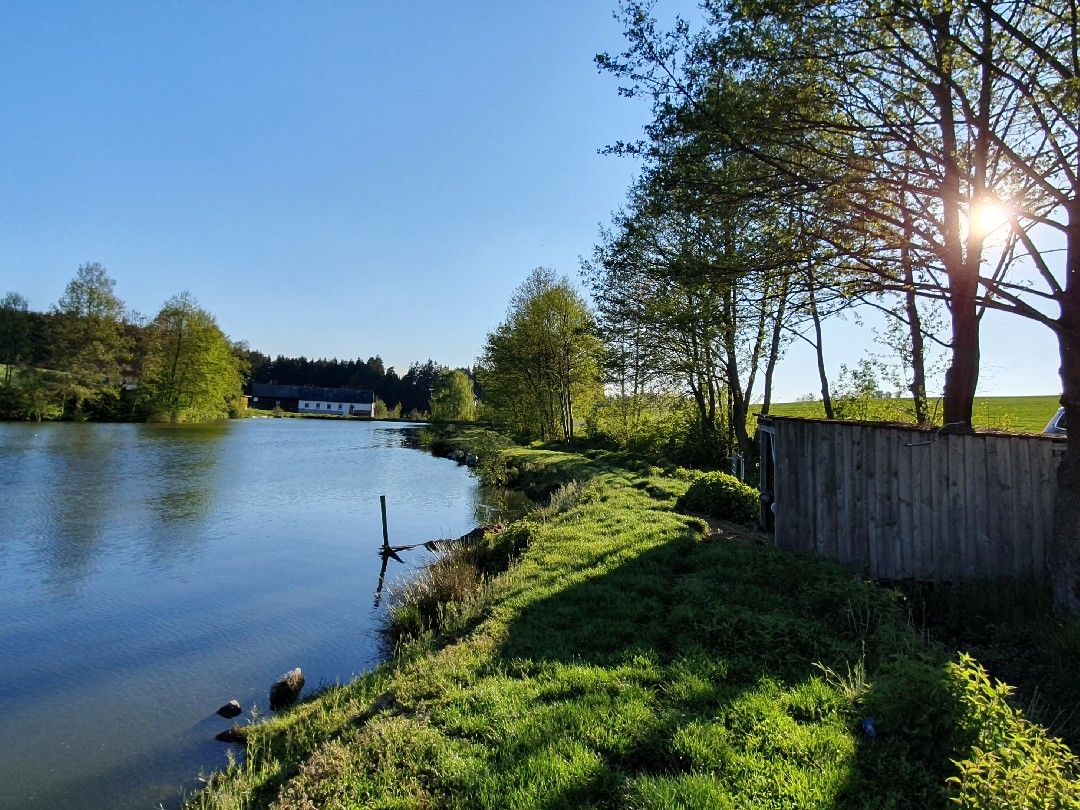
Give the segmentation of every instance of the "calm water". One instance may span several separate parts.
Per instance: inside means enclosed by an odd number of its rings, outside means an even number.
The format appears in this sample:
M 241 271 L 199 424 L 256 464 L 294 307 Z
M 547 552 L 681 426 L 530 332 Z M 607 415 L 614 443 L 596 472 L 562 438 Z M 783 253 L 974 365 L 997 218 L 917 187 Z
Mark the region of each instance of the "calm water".
M 198 773 L 224 765 L 226 747 L 212 737 L 230 724 L 213 712 L 231 697 L 265 712 L 267 687 L 279 674 L 300 665 L 310 687 L 345 679 L 378 663 L 377 610 L 373 605 L 381 539 L 378 495 L 387 494 L 391 542 L 400 544 L 460 535 L 489 516 L 474 479 L 454 463 L 402 447 L 402 429 L 370 423 L 255 419 L 207 427 L 185 428 L 134 425 L 0 424 L 0 808 L 88 808 L 177 806 L 180 789 L 194 790 Z M 432 559 L 423 549 L 409 552 L 406 567 L 391 562 L 388 584 L 408 575 L 408 568 Z

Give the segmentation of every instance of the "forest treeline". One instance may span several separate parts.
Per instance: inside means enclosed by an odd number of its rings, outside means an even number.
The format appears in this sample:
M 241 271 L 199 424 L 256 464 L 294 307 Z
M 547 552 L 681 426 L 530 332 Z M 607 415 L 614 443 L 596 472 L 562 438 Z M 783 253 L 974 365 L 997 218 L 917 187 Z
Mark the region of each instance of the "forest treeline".
M 380 355 L 350 360 L 279 356 L 272 358 L 256 350 L 247 352 L 250 382 L 373 390 L 386 409 L 386 413 L 415 418 L 426 416 L 432 410 L 432 400 L 440 381 L 448 372 L 447 368 L 430 359 L 422 363 L 414 362 L 402 376 L 393 366 L 386 367 Z
M 11 291 L 0 300 L 0 418 L 47 420 L 61 419 L 132 420 L 196 422 L 233 416 L 243 408 L 242 391 L 247 370 L 246 346 L 230 341 L 212 316 L 186 291 L 169 298 L 152 319 L 131 312 L 115 292 L 115 282 L 100 263 L 87 263 L 80 266 L 55 305 L 45 312 L 30 311 L 26 297 Z
M 375 416 L 435 417 L 445 419 L 472 418 L 475 406 L 472 382 L 468 372 L 449 369 L 432 361 L 413 363 L 403 376 L 384 364 L 380 356 L 352 360 L 270 357 L 226 336 L 213 317 L 187 292 L 172 297 L 151 320 L 129 310 L 115 292 L 115 283 L 101 263 L 82 264 L 55 305 L 45 311 L 32 311 L 23 295 L 12 291 L 0 298 L 0 418 L 41 420 L 80 419 L 115 421 L 144 420 L 178 422 L 198 422 L 238 415 L 243 409 L 243 393 L 251 382 L 372 389 L 377 395 Z

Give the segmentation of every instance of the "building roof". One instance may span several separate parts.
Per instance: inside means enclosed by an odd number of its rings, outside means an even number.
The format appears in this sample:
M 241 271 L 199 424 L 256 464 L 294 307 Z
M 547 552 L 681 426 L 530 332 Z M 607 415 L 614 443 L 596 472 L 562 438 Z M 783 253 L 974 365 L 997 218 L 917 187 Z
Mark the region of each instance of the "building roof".
M 292 385 L 262 384 L 255 383 L 251 383 L 251 395 L 257 398 L 262 397 L 284 399 L 299 399 L 299 387 Z
M 373 390 L 364 389 L 324 388 L 320 387 L 253 383 L 251 387 L 251 396 L 256 397 L 262 397 L 282 399 L 290 399 L 361 404 L 373 404 L 376 395 Z

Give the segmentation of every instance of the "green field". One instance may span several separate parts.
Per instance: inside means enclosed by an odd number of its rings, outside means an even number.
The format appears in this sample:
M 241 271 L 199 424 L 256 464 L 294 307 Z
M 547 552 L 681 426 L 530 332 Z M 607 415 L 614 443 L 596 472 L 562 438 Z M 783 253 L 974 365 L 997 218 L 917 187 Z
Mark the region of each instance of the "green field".
M 1059 407 L 1058 395 L 1038 396 L 998 397 L 976 397 L 974 404 L 974 419 L 976 427 L 1022 432 L 1040 433 Z M 875 399 L 866 404 L 870 412 L 862 417 L 877 420 L 914 422 L 912 405 L 910 399 Z M 821 401 L 772 404 L 771 411 L 776 416 L 797 416 L 811 418 L 825 418 L 824 410 Z M 937 424 L 941 422 L 941 400 L 933 400 L 931 410 Z

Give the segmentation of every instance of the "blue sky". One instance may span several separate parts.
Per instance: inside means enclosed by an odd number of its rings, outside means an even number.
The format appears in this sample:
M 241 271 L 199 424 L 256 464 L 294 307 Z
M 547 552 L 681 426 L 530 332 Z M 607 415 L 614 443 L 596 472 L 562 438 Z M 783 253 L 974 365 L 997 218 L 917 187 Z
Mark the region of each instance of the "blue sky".
M 569 2 L 48 3 L 0 1 L 0 292 L 18 290 L 39 310 L 54 304 L 81 261 L 100 261 L 108 268 L 128 306 L 152 316 L 167 296 L 190 290 L 230 334 L 269 354 L 352 357 L 378 354 L 400 370 L 429 357 L 450 365 L 470 365 L 529 269 L 542 264 L 576 277 L 579 257 L 590 253 L 599 226 L 622 201 L 636 166 L 596 152 L 610 142 L 638 137 L 649 112 L 643 103 L 618 97 L 614 79 L 597 73 L 591 59 L 597 51 L 621 49 L 621 31 L 609 1 Z M 988 394 L 1057 392 L 1055 341 L 1046 331 L 1009 318 L 989 322 L 983 390 Z M 785 362 L 777 385 L 780 399 L 816 389 L 812 359 L 796 348 Z M 830 366 L 857 360 L 873 339 L 867 328 L 834 324 Z

